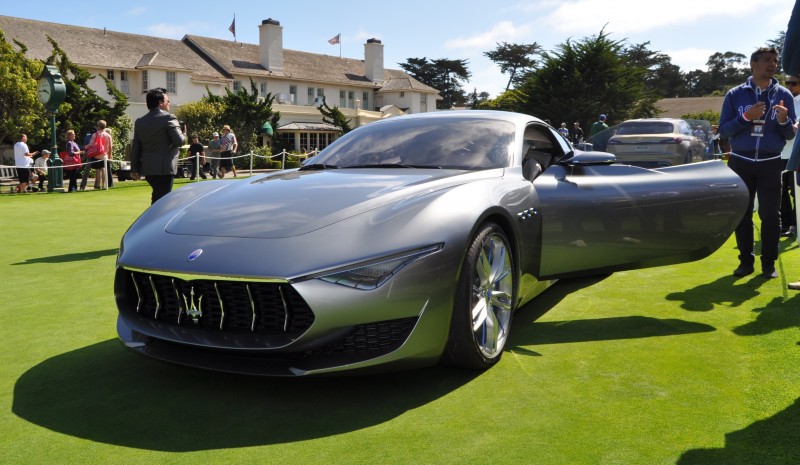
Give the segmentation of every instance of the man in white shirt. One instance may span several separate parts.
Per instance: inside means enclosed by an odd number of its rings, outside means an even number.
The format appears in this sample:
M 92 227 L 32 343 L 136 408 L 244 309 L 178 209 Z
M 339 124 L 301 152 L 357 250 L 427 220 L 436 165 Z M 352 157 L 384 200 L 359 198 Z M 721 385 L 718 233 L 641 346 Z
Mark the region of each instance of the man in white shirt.
M 23 193 L 27 191 L 28 184 L 30 180 L 30 168 L 33 163 L 32 157 L 39 152 L 30 152 L 27 143 L 27 138 L 26 134 L 21 134 L 20 139 L 14 146 L 15 164 L 17 172 L 19 183 L 17 188 L 17 192 Z
M 41 155 L 34 163 L 34 170 L 38 178 L 38 188 L 41 192 L 44 187 L 44 183 L 48 178 L 48 161 L 51 153 L 47 150 L 42 150 Z
M 782 176 L 782 193 L 780 214 L 781 224 L 781 235 L 786 237 L 797 236 L 797 231 L 796 201 L 794 173 L 789 171 L 783 171 Z M 791 92 L 794 97 L 794 106 L 796 111 L 800 110 L 800 77 L 792 75 L 787 75 L 785 79 L 785 87 Z M 793 144 L 786 144 L 781 154 L 785 168 L 785 166 L 790 156 Z M 797 122 L 794 128 L 796 133 L 798 129 Z

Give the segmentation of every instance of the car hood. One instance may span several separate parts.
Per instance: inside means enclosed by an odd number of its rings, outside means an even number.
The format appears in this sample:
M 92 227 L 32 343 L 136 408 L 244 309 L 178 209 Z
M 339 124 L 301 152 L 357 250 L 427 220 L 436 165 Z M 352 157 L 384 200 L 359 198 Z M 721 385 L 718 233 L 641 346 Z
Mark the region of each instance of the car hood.
M 467 172 L 455 170 L 367 169 L 304 171 L 281 172 L 254 180 L 229 183 L 196 199 L 179 210 L 167 223 L 165 229 L 170 234 L 269 239 L 292 237 L 308 233 L 359 214 L 409 197 L 425 195 L 479 178 L 498 175 L 498 169 L 487 172 Z

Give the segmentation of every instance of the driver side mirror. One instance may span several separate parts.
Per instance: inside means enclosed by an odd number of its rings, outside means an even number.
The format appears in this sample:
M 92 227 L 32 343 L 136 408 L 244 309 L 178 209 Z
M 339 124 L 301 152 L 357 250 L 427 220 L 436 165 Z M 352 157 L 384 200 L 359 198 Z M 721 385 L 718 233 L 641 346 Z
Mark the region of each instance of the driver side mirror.
M 578 153 L 570 152 L 572 156 L 568 153 L 565 157 L 561 158 L 557 163 L 563 166 L 580 166 L 603 165 L 608 165 L 616 163 L 616 158 L 613 154 L 602 152 L 582 152 Z

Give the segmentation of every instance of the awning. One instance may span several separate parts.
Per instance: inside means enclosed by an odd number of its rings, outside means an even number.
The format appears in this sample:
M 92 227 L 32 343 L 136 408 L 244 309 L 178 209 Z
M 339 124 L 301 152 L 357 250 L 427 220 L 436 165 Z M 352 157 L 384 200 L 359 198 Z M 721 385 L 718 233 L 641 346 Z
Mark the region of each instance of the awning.
M 267 135 L 272 136 L 273 134 L 273 129 L 270 123 L 267 120 L 262 126 L 262 133 L 266 133 Z

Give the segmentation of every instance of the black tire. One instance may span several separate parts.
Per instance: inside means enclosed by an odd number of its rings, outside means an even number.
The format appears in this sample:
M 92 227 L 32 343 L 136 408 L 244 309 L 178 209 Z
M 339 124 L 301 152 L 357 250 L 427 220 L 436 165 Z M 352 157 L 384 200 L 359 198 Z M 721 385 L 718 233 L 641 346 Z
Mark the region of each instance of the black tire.
M 509 242 L 505 233 L 496 223 L 486 223 L 479 231 L 468 248 L 461 272 L 456 294 L 449 336 L 443 359 L 447 364 L 474 369 L 488 369 L 500 359 L 510 331 L 515 307 L 516 278 L 517 274 Z

